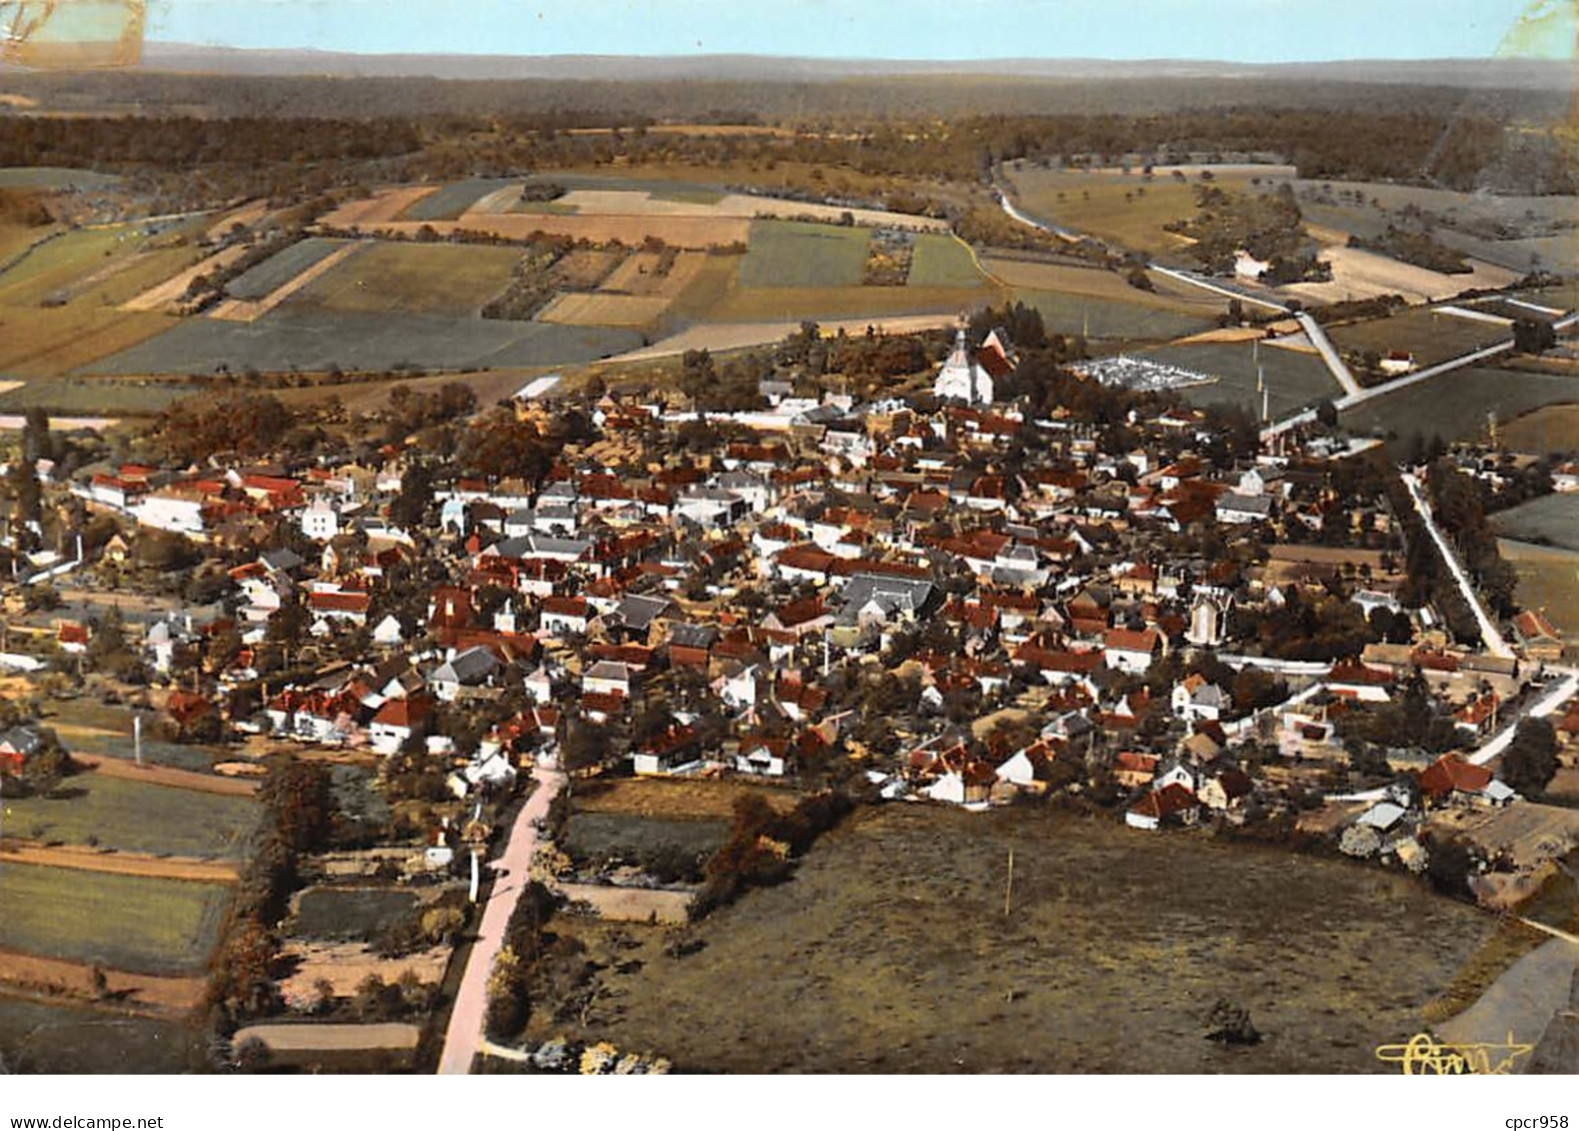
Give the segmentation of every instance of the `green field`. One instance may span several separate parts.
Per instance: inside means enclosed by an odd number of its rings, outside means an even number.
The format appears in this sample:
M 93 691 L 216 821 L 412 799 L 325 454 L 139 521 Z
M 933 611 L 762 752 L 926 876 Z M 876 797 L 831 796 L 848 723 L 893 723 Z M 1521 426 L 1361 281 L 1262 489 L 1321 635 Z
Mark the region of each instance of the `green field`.
M 1013 298 L 1041 312 L 1047 332 L 1121 341 L 1163 341 L 1204 331 L 1213 327 L 1215 322 L 1205 317 L 1179 312 L 1140 302 L 1129 302 L 1068 293 L 1015 287 L 1012 291 Z
M 142 249 L 149 241 L 134 224 L 114 227 L 72 230 L 41 244 L 0 275 L 0 306 L 36 306 L 58 291 L 81 286 L 83 280 L 110 265 L 112 260 Z
M 1502 428 L 1503 444 L 1516 451 L 1529 452 L 1543 455 L 1579 453 L 1579 404 L 1559 404 L 1547 406 L 1521 416 L 1517 420 L 1506 423 Z
M 986 304 L 993 295 L 984 289 L 907 286 L 902 287 L 767 287 L 740 289 L 719 300 L 698 322 L 742 322 L 824 320 L 887 317 L 918 314 L 954 314 Z
M 121 179 L 120 175 L 99 173 L 87 170 L 52 167 L 0 167 L 0 188 L 11 189 L 79 190 L 92 191 L 117 184 Z
M 951 235 L 922 234 L 915 238 L 912 260 L 906 284 L 916 286 L 967 287 L 983 285 L 986 281 L 976 264 L 968 247 Z
M 1522 608 L 1542 610 L 1555 627 L 1561 631 L 1566 645 L 1579 645 L 1579 552 L 1542 546 L 1506 539 L 1498 539 L 1498 548 L 1503 557 L 1516 571 L 1518 580 L 1515 597 Z
M 8 834 L 48 842 L 87 844 L 94 837 L 99 847 L 137 853 L 240 859 L 258 819 L 258 805 L 250 799 L 197 792 L 87 772 L 65 779 L 59 799 L 36 797 L 6 800 L 6 827 Z
M 382 370 L 406 367 L 455 369 L 578 364 L 641 347 L 642 335 L 628 330 L 391 313 L 364 313 L 290 309 L 287 303 L 254 322 L 242 323 L 200 318 L 181 321 L 168 332 L 84 368 L 84 372 L 102 374 L 209 374 L 223 366 L 236 373 L 252 367 L 262 371 L 325 371 L 337 365 L 346 370 Z
M 1420 306 L 1389 317 L 1327 328 L 1328 336 L 1341 351 L 1362 353 L 1371 350 L 1383 356 L 1393 350 L 1412 353 L 1420 367 L 1428 367 L 1509 339 L 1512 331 L 1503 325 L 1439 313 Z
M 456 219 L 485 196 L 513 184 L 521 184 L 520 178 L 474 178 L 447 185 L 415 202 L 405 209 L 400 218 L 413 221 L 435 221 Z
M 1257 377 L 1256 352 L 1252 343 L 1210 343 L 1193 345 L 1179 345 L 1144 351 L 1142 356 L 1220 379 L 1216 383 L 1184 389 L 1184 397 L 1199 405 L 1238 405 L 1260 418 L 1261 398 L 1256 391 Z M 1258 352 L 1272 415 L 1274 420 L 1317 401 L 1342 394 L 1325 365 L 1315 355 L 1264 346 Z
M 1341 415 L 1343 425 L 1357 436 L 1376 432 L 1404 444 L 1416 430 L 1429 440 L 1435 434 L 1447 442 L 1485 438 L 1488 413 L 1495 410 L 1499 421 L 1506 421 L 1547 404 L 1569 402 L 1579 398 L 1579 377 L 1466 366 L 1366 403 Z
M 519 248 L 388 242 L 367 244 L 289 298 L 284 305 L 292 310 L 417 315 L 470 316 L 509 285 L 514 267 L 522 260 Z
M 795 221 L 759 220 L 752 222 L 747 254 L 741 266 L 740 283 L 747 287 L 834 287 L 859 285 L 863 276 L 870 237 L 869 230 Z
M 174 1021 L 96 1011 L 89 1006 L 62 1002 L 47 1003 L 0 995 L 0 1057 L 13 1073 L 81 1074 L 152 1074 L 169 1075 L 210 1070 L 206 1034 L 197 1026 Z
M 68 379 L 31 381 L 0 394 L 0 412 L 21 413 L 32 407 L 41 407 L 54 416 L 152 416 L 162 411 L 175 401 L 199 390 L 191 384 L 157 381 L 126 381 L 115 379 Z
M 262 299 L 344 245 L 346 241 L 314 237 L 302 240 L 286 248 L 233 279 L 226 287 L 226 293 L 232 297 L 247 300 Z
M 557 917 L 550 929 L 585 940 L 601 992 L 587 1011 L 555 1011 L 563 999 L 533 1000 L 529 1036 L 608 1039 L 621 1049 L 661 1051 L 683 1072 L 1108 1073 L 1388 1073 L 1373 1051 L 1420 1030 L 1422 1010 L 1495 925 L 1472 906 L 1436 896 L 1416 878 L 1279 848 L 1226 843 L 1206 833 L 1141 833 L 1108 814 L 1092 819 L 1049 808 L 970 814 L 935 806 L 892 805 L 859 810 L 806 854 L 789 882 L 754 892 L 688 928 L 701 948 L 676 955 L 670 931 Z M 1235 1048 L 1205 1039 L 1205 1015 L 1224 997 L 1247 1009 L 1263 1041 Z M 1013 852 L 1014 882 L 1005 914 L 1005 863 Z
M 231 892 L 223 886 L 13 864 L 0 868 L 0 949 L 103 965 L 135 974 L 188 975 L 201 973 L 216 942 Z
M 1553 493 L 1532 500 L 1512 509 L 1501 511 L 1491 516 L 1492 527 L 1500 536 L 1532 544 L 1553 546 L 1579 552 L 1579 493 Z
M 1016 191 L 1018 208 L 1036 219 L 1166 259 L 1177 259 L 1186 241 L 1163 230 L 1165 224 L 1195 215 L 1197 179 L 1181 182 L 1160 175 L 1147 182 L 1138 171 L 1127 176 L 1114 172 L 1082 172 L 1027 169 L 1011 173 L 1009 179 Z M 1246 188 L 1249 176 L 1220 175 L 1214 183 L 1224 188 Z

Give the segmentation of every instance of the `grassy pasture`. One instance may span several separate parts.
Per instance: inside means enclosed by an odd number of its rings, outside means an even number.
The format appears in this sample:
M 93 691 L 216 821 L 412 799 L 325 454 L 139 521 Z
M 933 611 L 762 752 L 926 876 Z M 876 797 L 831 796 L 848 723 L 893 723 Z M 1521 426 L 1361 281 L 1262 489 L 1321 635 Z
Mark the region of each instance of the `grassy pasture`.
M 0 306 L 0 374 L 33 380 L 58 377 L 142 343 L 178 324 L 170 316 L 148 312 L 127 312 L 105 306 L 87 306 L 79 303 L 57 308 L 21 308 Z
M 315 264 L 326 258 L 347 241 L 319 238 L 302 239 L 240 275 L 227 285 L 226 292 L 234 298 L 256 300 L 264 298 Z
M 1018 197 L 1017 206 L 1034 218 L 1133 249 L 1166 258 L 1188 244 L 1186 240 L 1162 230 L 1166 223 L 1195 215 L 1197 180 L 1181 182 L 1165 176 L 1154 177 L 1148 184 L 1138 171 L 1127 176 L 1111 171 L 1088 172 L 1025 169 L 1008 175 Z M 1213 183 L 1226 188 L 1248 188 L 1248 175 L 1220 175 Z
M 248 799 L 202 793 L 87 772 L 70 777 L 61 788 L 68 796 L 58 799 L 35 797 L 6 800 L 8 833 L 40 841 L 86 844 L 94 836 L 101 848 L 148 854 L 167 853 L 180 856 L 240 858 L 258 818 L 258 806 Z
M 520 250 L 511 248 L 404 243 L 372 243 L 326 272 L 287 300 L 285 307 L 340 312 L 462 316 L 473 314 L 509 284 L 513 267 L 521 260 Z
M 104 415 L 115 417 L 156 415 L 174 401 L 195 391 L 194 387 L 188 384 L 165 381 L 125 381 L 110 379 L 64 379 L 29 381 L 16 388 L 0 393 L 0 412 L 11 414 L 24 413 L 28 408 L 41 407 L 53 416 L 89 416 Z
M 1490 518 L 1494 529 L 1504 537 L 1534 544 L 1546 544 L 1579 552 L 1579 493 L 1553 493 L 1532 500 L 1514 508 L 1496 513 Z
M 966 311 L 991 301 L 994 294 L 983 288 L 905 286 L 899 287 L 824 286 L 818 287 L 741 287 L 723 299 L 706 314 L 705 321 L 740 322 L 819 320 Z
M 380 370 L 401 367 L 452 368 L 579 364 L 640 346 L 640 335 L 616 328 L 555 326 L 547 324 L 412 314 L 290 309 L 288 304 L 250 323 L 203 319 L 184 320 L 166 333 L 88 367 L 91 372 L 110 374 L 181 374 L 214 372 L 222 364 L 237 372 L 251 366 L 261 371 L 325 371 L 336 365 L 348 370 Z
M 923 234 L 916 237 L 906 285 L 949 287 L 970 287 L 983 285 L 986 281 L 973 259 L 969 249 L 953 236 Z
M 1514 568 L 1518 576 L 1516 599 L 1525 608 L 1544 610 L 1547 617 L 1562 633 L 1566 644 L 1579 646 L 1579 552 L 1543 546 L 1507 539 L 1498 539 L 1500 553 Z
M 861 282 L 870 239 L 869 230 L 790 221 L 754 221 L 751 225 L 748 251 L 741 268 L 741 284 L 748 287 L 828 287 L 857 286 Z
M 474 178 L 447 185 L 408 205 L 397 217 L 402 220 L 428 221 L 456 219 L 484 197 L 494 192 L 520 182 L 520 178 Z
M 1252 343 L 1212 343 L 1195 345 L 1180 345 L 1145 351 L 1141 356 L 1219 378 L 1215 384 L 1196 386 L 1183 391 L 1187 399 L 1199 405 L 1223 404 L 1241 406 L 1259 419 L 1262 399 L 1256 390 L 1257 367 Z M 1320 399 L 1341 395 L 1341 391 L 1319 357 L 1288 350 L 1264 347 L 1260 351 L 1260 363 L 1265 373 L 1265 383 L 1274 420 Z
M 640 946 L 602 968 L 600 986 L 618 995 L 619 1009 L 590 1009 L 586 1032 L 629 1048 L 661 1048 L 681 1070 L 740 1072 L 1389 1072 L 1373 1050 L 1418 1030 L 1420 1011 L 1493 926 L 1481 912 L 1436 896 L 1408 877 L 1187 834 L 1158 837 L 1054 811 L 971 814 L 918 806 L 859 811 L 814 848 L 789 882 L 750 894 L 692 929 L 705 948 L 684 958 L 664 954 L 664 932 L 620 925 Z M 1249 1009 L 1265 1040 L 1252 1048 L 1231 1048 L 1203 1039 L 1204 1014 L 1225 994 Z M 601 960 L 611 928 L 559 920 L 554 928 L 584 932 L 592 959 Z M 546 1000 L 535 1012 L 533 1036 L 565 1029 Z M 1013 849 L 1016 871 L 1009 915 L 1004 914 L 1004 862 Z M 718 987 L 748 983 L 751 995 L 718 993 Z M 1371 930 L 1380 915 L 1397 929 Z
M 61 1074 L 151 1074 L 169 1075 L 209 1069 L 205 1033 L 176 1021 L 99 1012 L 86 1005 L 57 1002 L 41 1002 L 0 995 L 0 1054 L 13 1071 Z
M 82 962 L 93 962 L 132 973 L 178 975 L 201 973 L 215 944 L 231 892 L 224 886 L 94 873 L 10 863 L 0 871 L 0 903 L 7 911 L 0 919 L 0 948 Z
M 1416 429 L 1428 440 L 1434 433 L 1447 442 L 1485 437 L 1488 412 L 1495 411 L 1499 421 L 1509 420 L 1547 404 L 1571 402 L 1579 397 L 1579 379 L 1568 376 L 1472 366 L 1453 371 L 1366 403 L 1343 413 L 1342 422 L 1352 433 L 1363 434 L 1378 430 L 1405 443 Z
M 72 189 L 87 191 L 102 189 L 120 183 L 120 175 L 102 173 L 86 170 L 52 167 L 0 167 L 0 188 L 19 189 L 65 190 Z
M 69 288 L 108 266 L 110 259 L 140 250 L 148 241 L 133 225 L 123 225 L 110 228 L 76 229 L 40 244 L 29 254 L 0 275 L 0 306 L 36 306 L 58 291 Z
M 1506 424 L 1501 430 L 1505 444 L 1514 450 L 1544 454 L 1579 452 L 1579 404 L 1559 404 L 1538 409 Z
M 1037 309 L 1042 314 L 1047 331 L 1070 335 L 1086 334 L 1089 338 L 1129 341 L 1163 341 L 1204 331 L 1216 325 L 1212 318 L 1166 309 L 1147 303 L 1017 287 L 1013 289 L 1013 298 Z
M 1327 328 L 1328 335 L 1341 351 L 1374 351 L 1384 356 L 1392 349 L 1412 353 L 1421 368 L 1433 365 L 1509 339 L 1512 330 L 1499 324 L 1464 318 L 1421 307 L 1406 310 L 1391 317 Z

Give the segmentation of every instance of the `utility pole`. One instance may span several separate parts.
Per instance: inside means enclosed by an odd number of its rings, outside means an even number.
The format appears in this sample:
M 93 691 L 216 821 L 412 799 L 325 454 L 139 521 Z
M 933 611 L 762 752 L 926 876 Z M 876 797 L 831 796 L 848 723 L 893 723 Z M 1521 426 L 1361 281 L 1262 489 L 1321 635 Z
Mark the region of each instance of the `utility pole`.
M 1008 851 L 1006 883 L 1004 902 L 1004 916 L 1006 917 L 1010 914 L 1014 873 L 1014 854 L 1012 846 Z

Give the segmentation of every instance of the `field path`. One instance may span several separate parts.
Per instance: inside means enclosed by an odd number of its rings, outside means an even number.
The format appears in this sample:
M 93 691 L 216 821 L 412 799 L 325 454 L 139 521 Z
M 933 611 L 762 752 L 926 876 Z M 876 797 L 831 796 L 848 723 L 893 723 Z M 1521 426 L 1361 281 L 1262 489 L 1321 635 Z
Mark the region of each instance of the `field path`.
M 139 766 L 132 760 L 104 755 L 89 755 L 74 753 L 72 759 L 91 771 L 113 777 L 144 782 L 150 784 L 226 796 L 249 797 L 257 793 L 258 783 L 254 780 L 224 777 L 165 766 L 147 764 Z
M 184 296 L 192 280 L 220 268 L 227 267 L 247 254 L 251 249 L 241 243 L 226 248 L 182 271 L 170 279 L 126 301 L 119 308 L 124 311 L 155 311 L 168 309 L 179 303 Z
M 538 766 L 533 775 L 538 787 L 517 815 L 502 856 L 491 865 L 495 878 L 482 918 L 477 939 L 470 952 L 445 1035 L 438 1073 L 446 1075 L 467 1075 L 485 1037 L 484 1028 L 487 1011 L 487 985 L 496 959 L 504 944 L 506 928 L 525 887 L 537 842 L 536 824 L 546 816 L 552 802 L 568 780 L 563 773 Z
M 132 1010 L 140 1006 L 164 1013 L 186 1013 L 202 1004 L 206 990 L 206 979 L 200 976 L 174 977 L 135 974 L 105 969 L 107 998 Z M 79 998 L 94 999 L 93 965 L 0 950 L 0 981 L 23 989 L 43 991 L 51 995 L 63 993 Z
M 240 876 L 238 863 L 185 857 L 165 857 L 120 851 L 105 851 L 81 845 L 48 845 L 34 841 L 8 839 L 0 844 L 0 862 L 32 865 L 121 875 L 205 883 L 225 884 L 238 882 Z

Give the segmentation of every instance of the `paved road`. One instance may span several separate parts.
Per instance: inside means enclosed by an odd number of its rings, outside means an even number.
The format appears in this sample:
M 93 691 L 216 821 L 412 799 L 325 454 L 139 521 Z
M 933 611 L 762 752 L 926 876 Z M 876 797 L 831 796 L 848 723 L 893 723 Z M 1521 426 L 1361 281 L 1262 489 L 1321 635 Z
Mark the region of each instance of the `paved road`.
M 1412 499 L 1415 508 L 1435 542 L 1476 618 L 1486 649 L 1492 654 L 1501 658 L 1513 658 L 1515 653 L 1484 609 L 1480 600 L 1455 552 L 1435 522 L 1431 510 L 1415 477 L 1409 473 L 1402 473 L 1401 478 Z
M 448 1026 L 437 1073 L 468 1075 L 474 1058 L 483 1046 L 487 1004 L 487 983 L 496 959 L 504 943 L 506 928 L 527 882 L 537 842 L 535 823 L 546 817 L 550 804 L 567 781 L 560 771 L 537 768 L 533 774 L 538 788 L 521 808 L 501 858 L 491 865 L 496 877 L 483 913 L 478 937 L 471 950 Z
M 1362 396 L 1363 390 L 1341 358 L 1319 322 L 1308 313 L 1301 311 L 1295 317 L 1335 378 L 1343 388 L 1347 399 Z

